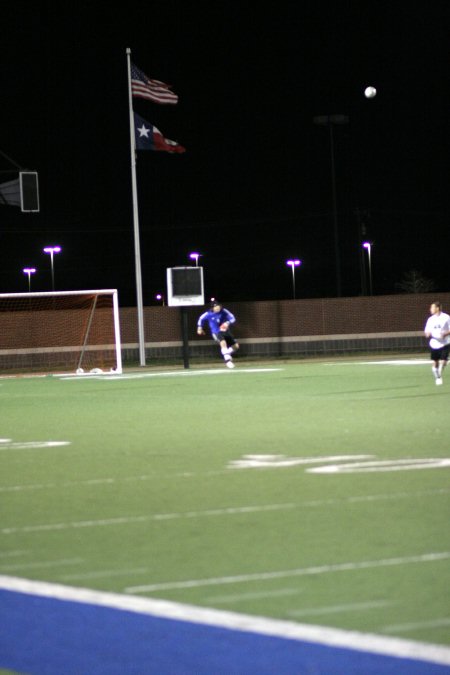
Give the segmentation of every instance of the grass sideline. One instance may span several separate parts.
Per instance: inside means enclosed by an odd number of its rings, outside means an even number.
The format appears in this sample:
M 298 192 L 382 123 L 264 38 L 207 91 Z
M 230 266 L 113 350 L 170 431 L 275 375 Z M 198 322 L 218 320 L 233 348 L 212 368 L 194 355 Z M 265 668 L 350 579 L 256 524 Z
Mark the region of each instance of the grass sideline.
M 130 593 L 220 609 L 449 645 L 449 560 L 443 554 L 450 552 L 448 467 L 413 466 L 412 461 L 450 458 L 447 428 L 450 372 L 442 387 L 435 387 L 428 363 L 378 358 L 315 359 L 310 361 L 237 362 L 236 370 L 229 372 L 218 362 L 184 371 L 179 368 L 127 369 L 123 376 L 67 378 L 51 377 L 0 379 L 1 429 L 0 440 L 2 523 L 1 574 L 121 593 Z M 358 462 L 357 473 L 314 473 L 309 470 Z M 251 455 L 256 466 L 244 468 L 236 464 Z M 390 463 L 368 468 L 365 461 Z

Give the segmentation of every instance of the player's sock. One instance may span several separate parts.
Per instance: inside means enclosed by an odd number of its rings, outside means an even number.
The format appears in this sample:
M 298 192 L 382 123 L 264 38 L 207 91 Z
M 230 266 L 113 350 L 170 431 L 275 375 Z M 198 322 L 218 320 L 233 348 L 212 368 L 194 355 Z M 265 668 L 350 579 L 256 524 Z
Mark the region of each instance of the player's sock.
M 437 367 L 433 366 L 432 369 L 433 374 L 435 378 L 436 379 L 440 377 L 439 373 L 439 369 Z
M 228 362 L 232 360 L 231 356 L 229 354 L 225 353 L 224 355 L 223 353 L 223 357 L 226 363 L 227 362 Z

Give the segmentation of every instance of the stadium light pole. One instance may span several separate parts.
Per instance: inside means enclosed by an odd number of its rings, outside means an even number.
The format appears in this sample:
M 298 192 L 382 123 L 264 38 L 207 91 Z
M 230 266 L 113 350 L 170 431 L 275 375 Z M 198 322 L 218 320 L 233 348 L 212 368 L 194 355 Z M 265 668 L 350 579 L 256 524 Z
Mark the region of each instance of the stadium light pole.
M 28 278 L 28 290 L 30 293 L 31 289 L 31 275 L 36 273 L 36 268 L 24 268 L 23 271 L 23 273 L 27 274 Z
M 373 295 L 372 284 L 372 264 L 371 257 L 372 243 L 367 241 L 363 242 L 362 246 L 367 250 L 368 260 L 369 291 L 369 295 Z
M 62 250 L 60 246 L 54 246 L 52 247 L 45 247 L 43 250 L 45 253 L 50 254 L 51 260 L 51 266 L 52 288 L 53 293 L 55 289 L 54 274 L 54 253 L 58 253 Z
M 301 265 L 301 261 L 297 259 L 286 260 L 286 264 L 291 267 L 292 271 L 293 294 L 293 298 L 295 301 L 296 297 L 295 274 L 295 268 Z
M 335 161 L 334 138 L 333 129 L 335 125 L 343 125 L 348 124 L 350 118 L 346 115 L 338 114 L 317 116 L 313 118 L 314 124 L 328 127 L 329 131 L 331 170 L 332 196 L 333 222 L 334 232 L 335 263 L 336 273 L 336 288 L 337 296 L 341 298 L 341 272 L 340 255 L 339 234 L 337 208 L 336 178 Z
M 196 252 L 193 252 L 189 254 L 189 258 L 193 260 L 195 260 L 195 264 L 198 268 L 198 261 L 200 256 L 201 258 L 201 254 Z

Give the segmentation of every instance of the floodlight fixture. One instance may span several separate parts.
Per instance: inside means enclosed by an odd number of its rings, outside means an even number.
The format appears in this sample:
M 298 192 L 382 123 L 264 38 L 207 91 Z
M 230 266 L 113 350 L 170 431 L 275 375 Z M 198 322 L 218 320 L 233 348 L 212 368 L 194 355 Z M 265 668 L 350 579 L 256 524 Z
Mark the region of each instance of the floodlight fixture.
M 44 253 L 50 254 L 51 260 L 51 267 L 52 287 L 52 291 L 56 290 L 55 289 L 54 272 L 54 254 L 57 253 L 61 252 L 61 247 L 59 246 L 48 246 L 43 249 Z
M 30 293 L 31 289 L 31 275 L 36 273 L 36 268 L 32 267 L 26 267 L 28 268 L 23 268 L 23 273 L 28 275 L 28 290 Z

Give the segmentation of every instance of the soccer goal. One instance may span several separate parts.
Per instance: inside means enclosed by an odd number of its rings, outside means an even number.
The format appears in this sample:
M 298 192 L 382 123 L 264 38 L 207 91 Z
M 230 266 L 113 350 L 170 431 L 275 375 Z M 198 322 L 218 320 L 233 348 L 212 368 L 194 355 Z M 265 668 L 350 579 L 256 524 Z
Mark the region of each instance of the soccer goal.
M 122 365 L 118 299 L 117 289 L 103 290 L 0 294 L 0 371 L 21 372 L 34 371 L 53 372 L 57 371 L 83 373 L 122 373 Z

